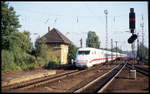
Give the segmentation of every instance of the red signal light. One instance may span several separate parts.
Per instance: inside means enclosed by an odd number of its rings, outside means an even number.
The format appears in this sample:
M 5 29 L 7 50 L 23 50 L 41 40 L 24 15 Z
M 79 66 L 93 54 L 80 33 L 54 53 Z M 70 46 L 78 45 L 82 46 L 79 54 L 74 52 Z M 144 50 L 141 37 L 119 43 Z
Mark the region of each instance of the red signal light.
M 135 18 L 130 18 L 129 21 L 135 21 Z
M 132 32 L 130 33 L 134 33 L 135 25 L 135 16 L 134 9 L 132 8 L 130 9 L 129 18 L 129 28 L 130 28 Z

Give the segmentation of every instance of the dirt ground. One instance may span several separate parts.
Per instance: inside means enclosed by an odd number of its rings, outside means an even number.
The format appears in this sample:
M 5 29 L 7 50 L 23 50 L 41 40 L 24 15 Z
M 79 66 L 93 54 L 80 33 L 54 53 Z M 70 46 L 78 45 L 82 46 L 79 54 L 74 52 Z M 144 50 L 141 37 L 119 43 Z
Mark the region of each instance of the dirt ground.
M 62 79 L 58 81 L 53 82 L 37 87 L 22 91 L 14 91 L 17 92 L 72 92 L 77 89 L 86 84 L 90 81 L 93 80 L 99 76 L 102 75 L 113 68 L 114 67 L 117 65 L 105 65 L 105 67 L 103 66 L 104 67 L 95 68 L 94 71 L 90 71 L 77 74 L 79 75 L 68 76 L 64 79 Z
M 142 74 L 138 72 L 136 72 L 136 79 L 132 79 L 129 77 L 129 73 L 130 69 L 126 67 L 112 82 L 104 91 L 104 93 L 148 93 L 149 91 L 149 77 Z
M 23 71 L 16 72 L 2 73 L 1 76 L 1 81 L 7 81 L 8 83 L 8 81 L 13 79 L 23 77 L 21 76 L 26 76 L 34 74 L 42 73 L 52 70 L 52 69 L 49 69 L 39 68 L 38 69 Z M 67 69 L 60 68 L 62 69 L 53 69 L 55 70 L 56 70 L 56 74 L 62 73 L 65 72 L 69 71 L 72 69 L 67 70 Z
M 103 74 L 108 71 L 114 67 L 114 65 L 107 65 L 104 67 L 100 67 L 102 68 L 97 69 L 94 71 L 90 71 L 85 73 L 81 73 L 80 75 L 73 76 L 69 76 L 64 79 L 44 85 L 35 88 L 27 89 L 29 90 L 19 91 L 14 91 L 17 92 L 51 92 L 72 92 L 80 87 L 84 85 L 88 82 Z M 130 69 L 126 67 L 123 70 L 112 82 L 104 91 L 104 93 L 148 93 L 149 91 L 149 77 L 142 74 L 138 72 L 136 72 L 136 79 L 130 79 L 129 74 Z M 31 74 L 30 70 L 29 72 L 26 71 L 22 72 L 17 72 L 12 74 L 6 75 L 5 73 L 5 76 L 11 77 L 16 76 L 13 74 L 17 74 L 17 75 L 25 73 L 27 74 Z M 56 73 L 61 73 L 65 71 L 70 71 L 68 70 L 63 69 L 60 69 L 56 70 Z M 37 70 L 34 70 L 34 72 L 39 72 L 48 71 L 46 70 L 41 69 Z M 33 71 L 32 72 L 33 74 Z M 13 76 L 10 76 L 11 75 Z

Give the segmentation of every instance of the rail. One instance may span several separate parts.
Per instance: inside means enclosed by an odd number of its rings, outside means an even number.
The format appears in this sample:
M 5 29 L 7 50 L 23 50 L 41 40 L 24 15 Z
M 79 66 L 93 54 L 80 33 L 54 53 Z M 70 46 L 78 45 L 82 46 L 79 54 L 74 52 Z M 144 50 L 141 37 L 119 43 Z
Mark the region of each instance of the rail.
M 136 66 L 133 67 L 137 70 L 135 71 L 137 71 L 147 76 L 149 76 L 149 70 L 144 69 Z M 132 68 L 132 64 L 127 63 L 127 67 Z
M 47 83 L 59 80 L 65 78 L 65 77 L 77 74 L 87 71 L 95 69 L 95 67 L 99 67 L 98 66 L 94 66 L 85 70 L 74 70 L 70 72 L 62 73 L 57 75 L 57 74 L 53 76 L 49 76 L 36 79 L 35 79 L 31 81 L 20 83 L 13 85 L 8 86 L 6 87 L 2 87 L 3 92 L 4 91 L 8 91 L 9 89 L 9 91 L 14 90 L 24 90 L 30 88 L 39 86 Z M 101 66 L 103 65 L 101 64 L 100 64 Z
M 94 84 L 100 80 L 102 80 L 104 78 L 113 71 L 117 69 L 115 68 L 117 68 L 122 64 L 118 65 L 106 73 L 101 76 L 100 76 L 94 80 L 90 82 L 84 86 L 79 88 L 80 89 L 75 90 L 74 93 L 86 92 L 86 90 L 90 90 L 88 88 L 93 86 Z M 110 79 L 105 82 L 102 82 L 105 84 L 100 84 L 102 85 L 98 87 L 102 87 L 98 90 L 95 90 L 99 92 L 98 93 L 102 92 L 114 78 L 115 77 L 117 76 L 124 67 L 126 65 L 125 63 L 123 67 L 122 67 L 118 73 L 114 73 L 117 74 L 112 76 L 112 74 L 110 78 L 108 78 Z

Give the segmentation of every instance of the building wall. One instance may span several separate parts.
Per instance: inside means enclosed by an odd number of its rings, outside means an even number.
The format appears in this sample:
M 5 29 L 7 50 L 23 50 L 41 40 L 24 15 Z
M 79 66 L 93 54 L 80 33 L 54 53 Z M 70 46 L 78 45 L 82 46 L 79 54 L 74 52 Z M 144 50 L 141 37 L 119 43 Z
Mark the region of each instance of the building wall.
M 60 47 L 56 47 L 56 44 L 48 44 L 48 60 L 51 61 L 52 61 L 52 56 L 56 56 L 59 61 L 61 58 L 61 53 L 60 55 L 61 51 L 61 48 Z
M 62 64 L 67 64 L 68 48 L 68 45 L 62 44 L 58 45 L 58 43 L 56 47 L 56 44 L 48 44 L 48 49 L 49 47 L 48 52 L 48 58 L 50 62 L 52 60 L 52 56 L 56 56 L 57 58 L 61 63 Z
M 68 63 L 67 59 L 68 53 L 68 45 L 62 44 L 61 47 L 62 51 L 61 49 L 61 63 L 63 64 L 67 64 Z

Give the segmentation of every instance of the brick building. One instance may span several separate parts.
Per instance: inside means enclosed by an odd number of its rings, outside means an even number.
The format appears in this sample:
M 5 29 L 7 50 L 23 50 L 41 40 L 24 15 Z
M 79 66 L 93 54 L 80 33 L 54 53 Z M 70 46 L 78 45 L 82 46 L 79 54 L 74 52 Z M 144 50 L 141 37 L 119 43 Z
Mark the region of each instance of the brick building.
M 49 62 L 52 58 L 52 56 L 56 56 L 59 61 L 60 61 L 61 65 L 69 63 L 67 61 L 68 52 L 68 48 L 71 43 L 71 41 L 61 33 L 61 32 L 54 28 L 51 30 L 50 31 L 50 27 L 48 27 L 48 33 L 47 33 L 43 36 L 41 38 L 45 37 L 46 39 L 46 43 L 48 47 L 48 54 Z

